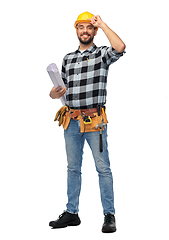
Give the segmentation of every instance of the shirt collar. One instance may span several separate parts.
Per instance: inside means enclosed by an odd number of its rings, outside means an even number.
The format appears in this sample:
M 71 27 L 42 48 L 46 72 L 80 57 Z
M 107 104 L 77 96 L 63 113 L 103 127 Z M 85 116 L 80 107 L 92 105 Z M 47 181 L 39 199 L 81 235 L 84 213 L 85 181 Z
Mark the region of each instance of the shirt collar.
M 88 53 L 93 53 L 97 47 L 96 46 L 94 43 L 90 48 L 86 49 L 83 53 L 90 52 Z M 79 47 L 76 51 L 76 53 L 77 53 L 81 52 L 79 50 Z

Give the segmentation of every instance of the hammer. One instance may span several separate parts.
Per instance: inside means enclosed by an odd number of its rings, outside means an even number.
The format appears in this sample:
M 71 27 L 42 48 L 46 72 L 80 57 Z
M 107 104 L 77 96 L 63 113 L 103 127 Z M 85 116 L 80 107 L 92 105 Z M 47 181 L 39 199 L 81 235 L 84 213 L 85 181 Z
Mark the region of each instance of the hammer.
M 105 123 L 101 123 L 97 125 L 96 125 L 95 129 L 97 129 L 99 126 L 100 130 L 100 152 L 103 152 L 103 148 L 102 139 L 102 127 L 106 125 Z

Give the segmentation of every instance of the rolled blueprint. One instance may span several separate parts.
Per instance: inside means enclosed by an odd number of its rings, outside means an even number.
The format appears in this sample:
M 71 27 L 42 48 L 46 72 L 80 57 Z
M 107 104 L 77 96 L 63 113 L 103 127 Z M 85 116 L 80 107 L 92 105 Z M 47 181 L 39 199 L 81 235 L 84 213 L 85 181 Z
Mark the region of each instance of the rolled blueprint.
M 55 88 L 59 87 L 60 85 L 62 88 L 65 87 L 65 85 L 62 79 L 58 69 L 55 63 L 50 64 L 47 68 L 47 71 L 52 81 Z M 64 94 L 60 99 L 63 105 L 65 105 L 66 101 L 66 94 Z

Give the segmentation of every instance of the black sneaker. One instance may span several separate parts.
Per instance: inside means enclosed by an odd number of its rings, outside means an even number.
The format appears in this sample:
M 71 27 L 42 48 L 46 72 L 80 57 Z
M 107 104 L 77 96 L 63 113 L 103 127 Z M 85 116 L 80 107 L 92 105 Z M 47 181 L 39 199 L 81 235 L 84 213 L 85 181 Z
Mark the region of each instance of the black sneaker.
M 104 223 L 102 227 L 102 232 L 105 233 L 109 233 L 116 232 L 116 229 L 115 216 L 111 214 L 105 214 Z
M 51 221 L 49 224 L 50 227 L 55 228 L 63 228 L 69 226 L 76 226 L 80 225 L 81 222 L 79 217 L 78 214 L 72 214 L 68 212 L 66 212 L 66 211 L 62 213 L 56 221 Z

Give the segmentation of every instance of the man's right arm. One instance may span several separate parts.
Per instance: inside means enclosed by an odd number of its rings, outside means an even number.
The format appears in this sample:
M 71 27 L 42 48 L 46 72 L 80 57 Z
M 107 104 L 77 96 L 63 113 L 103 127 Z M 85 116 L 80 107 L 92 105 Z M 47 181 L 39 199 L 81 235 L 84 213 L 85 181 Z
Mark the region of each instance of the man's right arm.
M 52 99 L 60 99 L 66 92 L 66 87 L 63 88 L 60 86 L 56 88 L 54 87 L 51 89 L 50 94 L 49 94 Z

